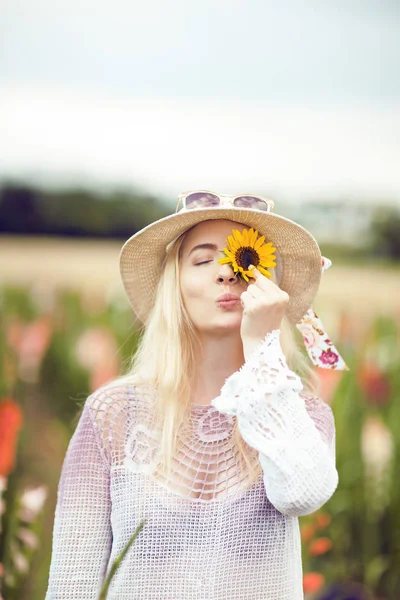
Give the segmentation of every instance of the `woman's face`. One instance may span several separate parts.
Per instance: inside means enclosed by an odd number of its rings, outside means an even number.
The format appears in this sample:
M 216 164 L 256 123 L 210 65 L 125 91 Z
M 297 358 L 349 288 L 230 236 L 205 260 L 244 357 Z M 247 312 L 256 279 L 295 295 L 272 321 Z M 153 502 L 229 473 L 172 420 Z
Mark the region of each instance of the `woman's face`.
M 183 302 L 195 328 L 200 331 L 206 331 L 214 333 L 231 330 L 240 330 L 243 308 L 240 298 L 240 294 L 247 289 L 248 283 L 236 277 L 232 268 L 226 264 L 219 264 L 218 260 L 224 256 L 221 252 L 226 245 L 227 236 L 231 234 L 233 229 L 237 229 L 241 231 L 246 227 L 242 224 L 227 220 L 212 220 L 200 223 L 189 231 L 181 247 L 180 278 L 180 285 Z M 223 294 L 231 294 L 238 297 L 238 301 L 229 303 L 217 302 Z

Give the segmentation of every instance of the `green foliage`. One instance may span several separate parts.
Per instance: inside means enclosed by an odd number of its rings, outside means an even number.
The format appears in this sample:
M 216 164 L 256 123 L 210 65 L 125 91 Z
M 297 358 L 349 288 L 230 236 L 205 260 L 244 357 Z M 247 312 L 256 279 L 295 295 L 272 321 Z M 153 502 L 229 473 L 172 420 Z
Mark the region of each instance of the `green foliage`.
M 24 421 L 19 440 L 16 467 L 9 477 L 6 495 L 6 511 L 2 518 L 4 535 L 14 540 L 18 526 L 18 498 L 26 487 L 44 485 L 48 491 L 47 511 L 37 525 L 37 531 L 41 538 L 40 552 L 30 552 L 26 556 L 31 566 L 29 573 L 8 586 L 8 598 L 38 600 L 44 597 L 47 586 L 54 512 L 59 475 L 69 440 L 76 426 L 83 404 L 94 385 L 99 385 L 123 371 L 136 349 L 139 332 L 134 326 L 134 317 L 127 303 L 117 299 L 109 303 L 103 298 L 93 305 L 88 304 L 79 293 L 66 291 L 58 294 L 51 309 L 42 314 L 39 301 L 25 289 L 8 287 L 1 290 L 0 335 L 0 366 L 1 396 L 12 396 L 24 410 Z M 8 543 L 0 547 L 0 562 L 9 573 L 14 572 L 14 560 L 10 550 L 17 546 Z M 43 316 L 48 319 L 46 328 L 29 329 L 32 324 L 42 323 Z M 107 370 L 112 363 L 114 371 Z M 91 352 L 97 357 L 91 360 Z
M 379 256 L 384 256 L 396 260 L 400 260 L 400 211 L 394 208 L 390 208 L 380 207 L 375 213 L 372 224 L 372 251 Z
M 131 546 L 136 539 L 143 528 L 145 524 L 145 520 L 143 520 L 136 529 L 134 533 L 120 554 L 115 560 L 112 565 L 110 570 L 102 587 L 100 595 L 98 600 L 106 600 L 106 599 L 110 584 L 119 567 L 119 566 L 125 557 Z
M 393 599 L 400 597 L 400 481 L 396 473 L 400 458 L 400 373 L 398 367 L 400 363 L 400 329 L 398 323 L 389 318 L 379 317 L 371 325 L 366 335 L 346 359 L 350 371 L 344 374 L 336 390 L 332 404 L 336 429 L 336 463 L 339 474 L 339 486 L 324 508 L 331 518 L 331 522 L 325 534 L 332 542 L 332 548 L 327 555 L 313 556 L 308 555 L 308 543 L 304 543 L 304 564 L 306 570 L 322 572 L 328 582 L 357 582 L 379 598 Z M 391 459 L 387 455 L 389 439 L 391 444 Z M 313 520 L 305 518 L 304 523 Z

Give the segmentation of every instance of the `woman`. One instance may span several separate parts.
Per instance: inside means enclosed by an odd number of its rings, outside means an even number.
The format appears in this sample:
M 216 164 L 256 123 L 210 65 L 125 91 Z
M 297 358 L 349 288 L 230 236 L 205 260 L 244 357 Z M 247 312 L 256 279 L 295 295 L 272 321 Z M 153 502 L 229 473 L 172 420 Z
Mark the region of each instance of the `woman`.
M 47 599 L 89 600 L 97 598 L 107 571 L 144 518 L 145 525 L 114 576 L 107 597 L 111 600 L 296 600 L 303 599 L 301 553 L 298 517 L 316 511 L 331 497 L 339 481 L 335 465 L 335 430 L 332 409 L 306 388 L 311 370 L 296 345 L 293 330 L 310 308 L 318 288 L 322 271 L 320 250 L 314 238 L 300 226 L 274 213 L 272 201 L 253 196 L 228 197 L 201 191 L 180 196 L 181 210 L 148 226 L 128 239 L 121 252 L 121 271 L 124 285 L 135 313 L 145 326 L 129 374 L 97 391 L 88 398 L 66 455 L 60 480 L 53 537 L 53 550 Z

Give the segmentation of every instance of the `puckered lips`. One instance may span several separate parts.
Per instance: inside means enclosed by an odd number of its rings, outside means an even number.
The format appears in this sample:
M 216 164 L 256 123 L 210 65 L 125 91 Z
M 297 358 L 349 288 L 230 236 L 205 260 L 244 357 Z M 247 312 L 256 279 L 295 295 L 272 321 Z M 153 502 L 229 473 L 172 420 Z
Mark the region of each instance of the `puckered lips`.
M 221 307 L 227 308 L 234 307 L 240 304 L 241 304 L 241 299 L 239 295 L 228 293 L 224 293 L 216 300 L 217 304 Z

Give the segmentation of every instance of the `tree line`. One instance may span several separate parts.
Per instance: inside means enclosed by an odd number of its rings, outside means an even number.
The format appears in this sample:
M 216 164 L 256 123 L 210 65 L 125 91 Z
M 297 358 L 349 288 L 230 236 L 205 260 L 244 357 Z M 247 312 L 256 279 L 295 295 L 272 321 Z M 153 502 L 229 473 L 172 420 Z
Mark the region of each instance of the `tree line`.
M 50 190 L 26 183 L 6 182 L 0 185 L 0 233 L 26 235 L 45 235 L 126 239 L 148 224 L 173 212 L 175 208 L 175 201 L 171 199 L 171 203 L 147 193 L 129 190 L 115 190 L 105 194 L 82 188 Z M 383 203 L 377 199 L 371 218 L 370 230 L 361 249 L 361 256 L 374 259 L 400 260 L 400 211 L 396 206 Z M 333 251 L 339 257 L 341 252 L 345 257 L 348 251 L 339 244 Z
M 171 213 L 172 206 L 148 194 L 128 191 L 115 191 L 103 196 L 86 189 L 75 189 L 51 191 L 24 184 L 6 183 L 0 189 L 0 232 L 10 234 L 72 236 L 79 237 L 126 238 L 151 222 Z

